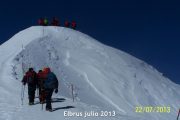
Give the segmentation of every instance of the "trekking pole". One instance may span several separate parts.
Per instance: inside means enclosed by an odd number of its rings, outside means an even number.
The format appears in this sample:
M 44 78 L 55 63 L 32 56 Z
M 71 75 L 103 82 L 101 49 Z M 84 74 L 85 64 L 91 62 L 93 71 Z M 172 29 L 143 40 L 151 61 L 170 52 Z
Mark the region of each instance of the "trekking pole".
M 45 95 L 44 91 L 41 91 L 41 100 L 42 104 L 41 102 L 42 106 L 42 110 L 43 110 L 43 106 L 45 98 L 45 97 L 44 93 Z
M 36 94 L 37 92 L 37 98 L 39 98 L 39 89 L 38 87 Z
M 73 101 L 74 103 L 74 89 L 73 84 L 71 84 L 71 88 Z
M 43 109 L 43 101 L 42 103 L 42 111 Z
M 45 29 L 44 31 L 44 26 L 42 26 L 43 28 L 43 36 L 44 38 L 44 33 Z
M 22 84 L 21 91 L 21 105 L 23 105 L 23 86 Z
M 24 95 L 25 85 L 22 84 L 21 95 L 21 100 L 23 106 Z
M 180 112 L 180 108 L 178 114 L 177 119 L 178 120 L 179 118 Z

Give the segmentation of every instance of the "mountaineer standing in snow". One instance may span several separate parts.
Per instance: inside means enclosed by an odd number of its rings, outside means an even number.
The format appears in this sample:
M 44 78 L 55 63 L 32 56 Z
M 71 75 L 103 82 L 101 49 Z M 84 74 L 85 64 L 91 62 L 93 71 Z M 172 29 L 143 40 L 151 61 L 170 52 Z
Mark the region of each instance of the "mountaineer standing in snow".
M 54 26 L 59 26 L 60 24 L 59 19 L 55 17 L 54 16 L 51 22 L 51 25 Z
M 43 18 L 41 18 L 38 20 L 38 24 L 42 26 L 43 26 L 44 22 Z
M 76 25 L 77 26 L 75 21 L 72 21 L 71 24 L 72 29 L 76 29 Z
M 54 90 L 55 90 L 55 93 L 58 93 L 58 85 L 59 85 L 56 75 L 52 72 L 51 72 L 50 68 L 46 68 L 42 71 L 46 74 L 46 78 L 44 82 L 44 86 L 46 95 L 46 110 L 52 112 L 51 98 Z
M 69 21 L 66 20 L 64 24 L 66 28 L 67 26 L 67 29 L 70 25 Z
M 48 26 L 49 23 L 47 18 L 44 18 L 43 23 L 44 26 Z
M 27 82 L 28 86 L 28 91 L 29 101 L 29 105 L 34 105 L 35 93 L 35 92 L 37 85 L 37 75 L 35 71 L 34 72 L 33 68 L 28 68 L 30 69 L 26 72 L 25 76 L 24 76 L 22 81 L 23 85 L 26 85 Z

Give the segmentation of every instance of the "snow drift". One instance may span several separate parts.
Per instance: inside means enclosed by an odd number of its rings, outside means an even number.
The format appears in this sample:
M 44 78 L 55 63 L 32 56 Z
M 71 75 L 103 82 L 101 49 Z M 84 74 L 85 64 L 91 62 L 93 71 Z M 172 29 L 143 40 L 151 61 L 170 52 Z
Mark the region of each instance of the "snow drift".
M 55 120 L 64 119 L 79 120 L 83 119 L 96 120 L 94 119 L 103 120 L 166 120 L 175 119 L 177 114 L 180 97 L 180 87 L 165 77 L 153 67 L 138 59 L 124 52 L 102 44 L 89 36 L 77 31 L 61 27 L 42 27 L 31 27 L 18 33 L 9 40 L 0 46 L 0 82 L 1 80 L 0 88 L 0 92 L 3 97 L 0 98 L 0 119 L 14 120 L 23 119 L 29 120 L 31 119 L 38 120 L 42 119 L 46 120 L 51 119 Z M 46 66 L 50 67 L 57 76 L 60 83 L 59 93 L 54 97 L 59 97 L 64 98 L 65 102 L 53 103 L 53 107 L 60 106 L 66 106 L 52 113 L 48 113 L 40 109 L 40 105 L 37 105 L 30 107 L 26 105 L 21 106 L 20 96 L 21 88 L 21 81 L 23 74 L 29 67 L 33 67 L 37 71 Z M 115 111 L 117 116 L 95 117 L 92 116 L 87 118 L 79 117 L 68 117 L 64 116 L 64 111 L 69 110 L 74 112 L 95 111 Z M 136 113 L 135 110 L 137 106 L 170 107 L 171 109 L 170 113 L 159 113 L 155 112 L 149 113 Z M 72 102 L 71 97 L 71 85 L 74 85 L 74 90 L 75 102 Z M 27 97 L 24 101 L 27 102 Z M 68 106 L 73 106 L 68 108 Z

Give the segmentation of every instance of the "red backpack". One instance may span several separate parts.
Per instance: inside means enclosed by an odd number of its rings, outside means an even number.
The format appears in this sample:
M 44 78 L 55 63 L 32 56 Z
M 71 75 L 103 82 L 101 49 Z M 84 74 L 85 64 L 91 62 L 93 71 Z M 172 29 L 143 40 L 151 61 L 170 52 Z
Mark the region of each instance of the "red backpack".
M 39 26 L 40 25 L 43 25 L 43 19 L 41 17 L 38 21 Z
M 60 24 L 60 23 L 58 18 L 54 17 L 51 23 L 52 26 L 59 26 Z
M 35 83 L 36 79 L 36 73 L 34 72 L 29 72 L 31 71 L 27 72 L 25 78 L 26 78 L 26 82 L 29 84 L 35 84 L 36 82 Z
M 39 84 L 42 89 L 43 87 L 43 85 L 45 80 L 47 76 L 45 73 L 41 72 L 40 71 L 37 75 L 38 83 Z
M 71 24 L 67 21 L 65 21 L 65 27 L 69 27 L 70 25 Z
M 76 22 L 74 21 L 72 21 L 71 26 L 74 30 L 76 27 Z

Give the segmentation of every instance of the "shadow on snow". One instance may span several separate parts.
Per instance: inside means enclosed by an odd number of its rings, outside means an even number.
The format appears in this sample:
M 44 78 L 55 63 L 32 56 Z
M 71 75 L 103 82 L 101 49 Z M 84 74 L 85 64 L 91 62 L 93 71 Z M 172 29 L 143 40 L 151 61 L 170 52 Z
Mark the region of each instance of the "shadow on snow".
M 53 111 L 61 110 L 62 109 L 67 109 L 76 108 L 73 106 L 67 106 L 65 107 L 61 107 L 53 108 Z
M 61 98 L 52 98 L 51 102 L 53 103 L 58 102 L 63 102 L 67 99 Z
M 52 98 L 51 101 L 53 103 L 59 102 L 63 102 L 67 99 L 63 98 Z M 37 100 L 35 103 L 34 101 L 34 105 L 40 104 L 39 100 L 38 102 Z M 45 102 L 44 104 L 46 104 Z M 37 98 L 38 98 L 38 97 L 37 96 Z

